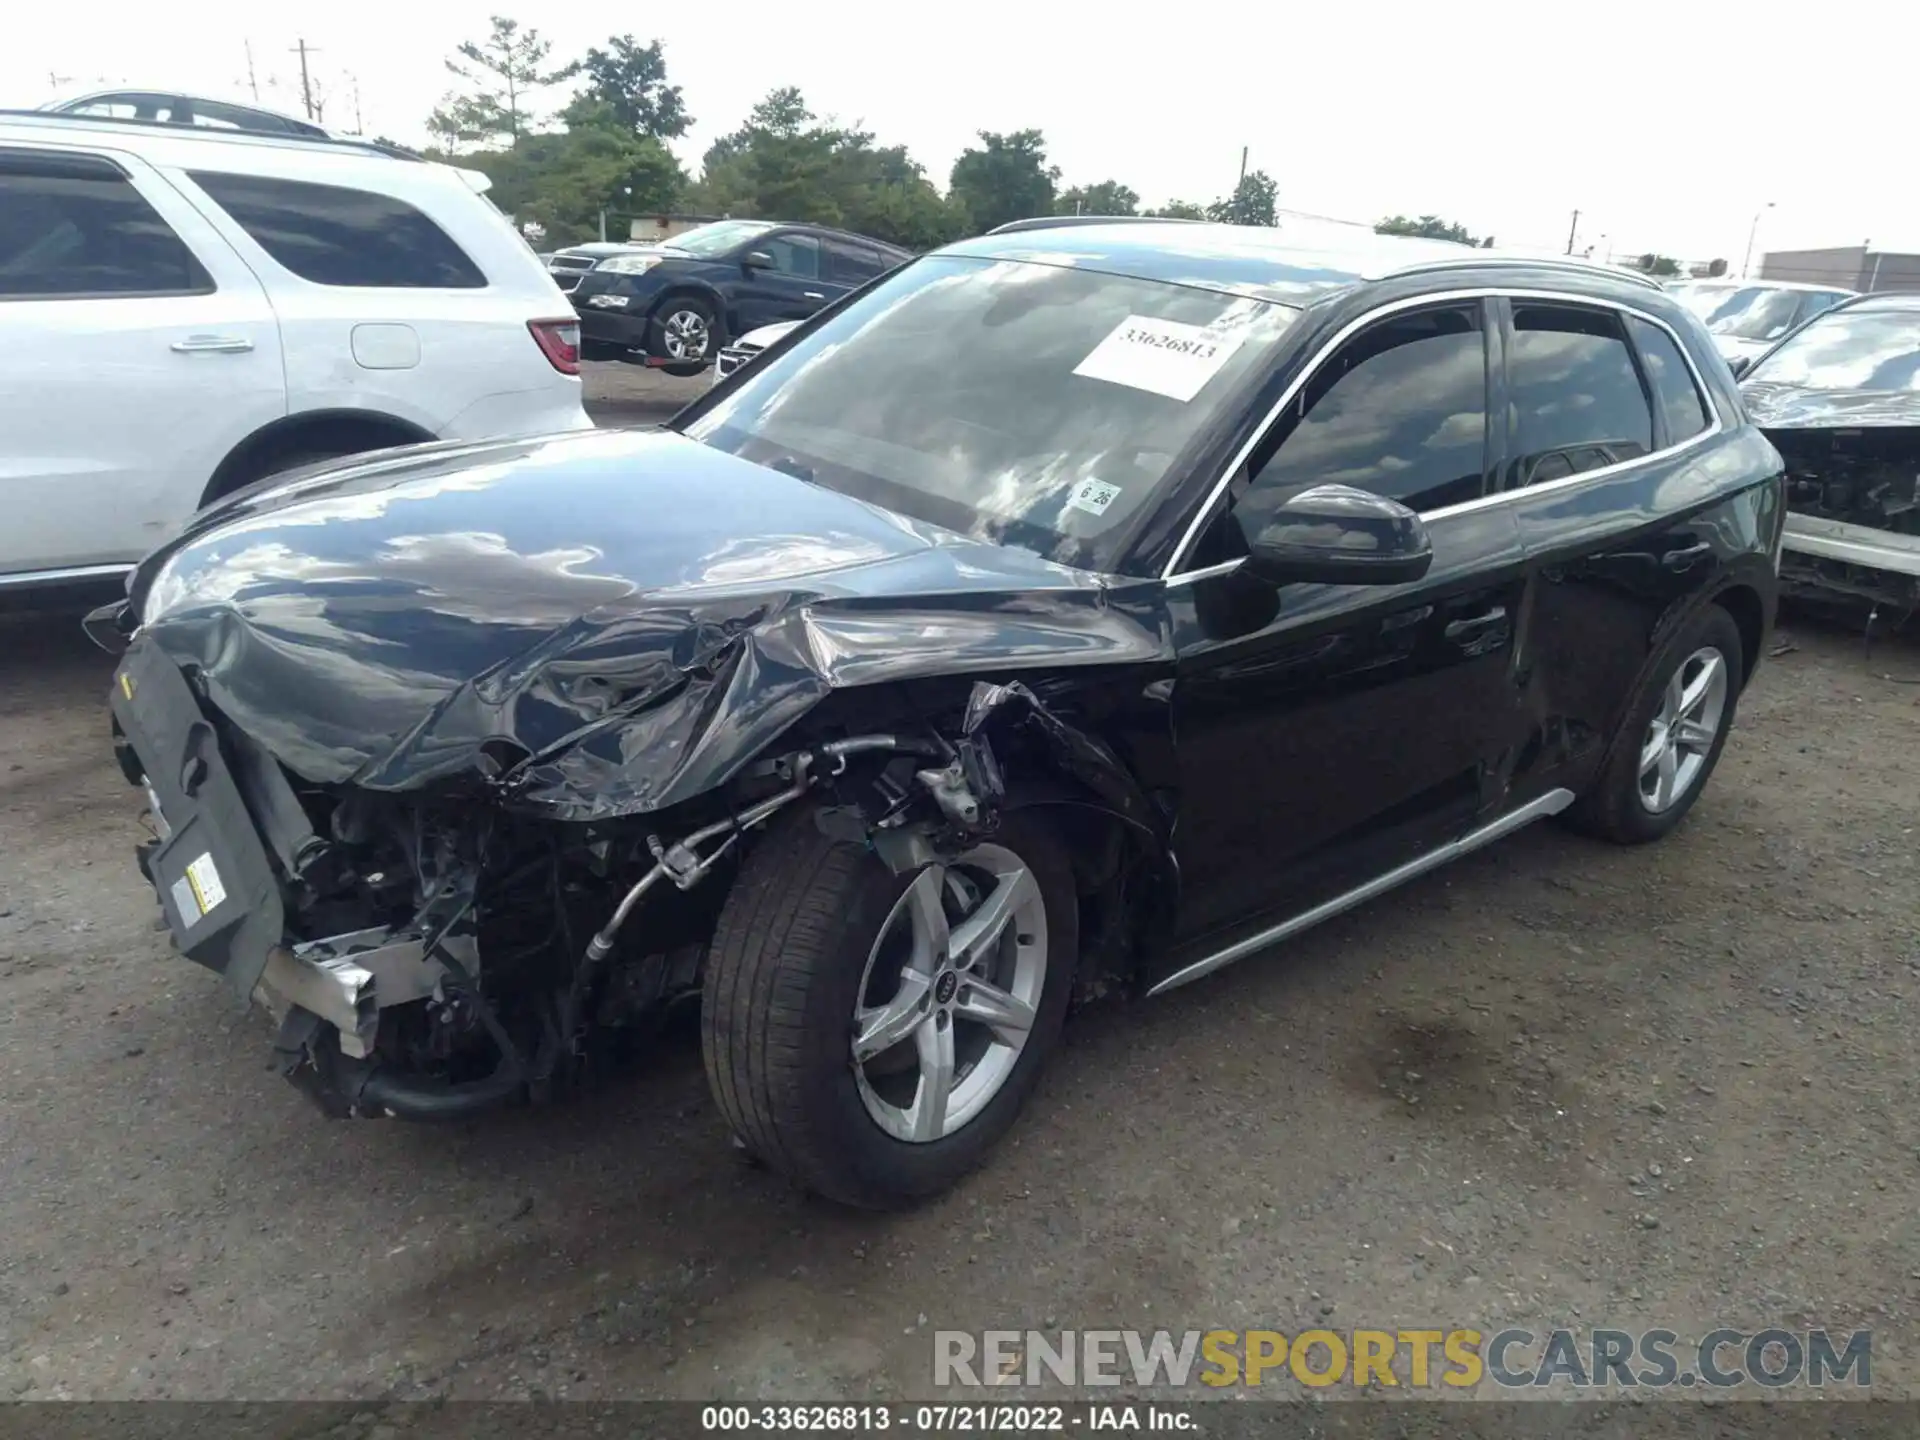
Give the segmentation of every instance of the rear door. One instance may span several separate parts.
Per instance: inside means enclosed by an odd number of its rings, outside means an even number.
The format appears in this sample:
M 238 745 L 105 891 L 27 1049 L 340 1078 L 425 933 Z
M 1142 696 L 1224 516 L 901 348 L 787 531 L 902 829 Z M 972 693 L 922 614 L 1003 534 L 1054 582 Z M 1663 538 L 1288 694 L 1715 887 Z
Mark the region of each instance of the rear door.
M 1715 583 L 1724 555 L 1746 548 L 1738 532 L 1747 521 L 1712 502 L 1721 492 L 1707 441 L 1718 429 L 1710 403 L 1680 345 L 1663 323 L 1630 310 L 1589 301 L 1515 295 L 1501 302 L 1509 396 L 1502 484 L 1530 556 L 1528 680 L 1524 702 L 1531 742 L 1515 787 L 1525 796 L 1558 786 L 1581 790 L 1618 726 L 1625 705 L 1671 607 Z
M 178 184 L 268 283 L 286 342 L 289 401 L 295 413 L 358 409 L 397 418 L 441 439 L 524 434 L 582 423 L 577 376 L 557 370 L 534 338 L 529 321 L 574 318 L 535 255 L 490 204 L 441 167 L 398 161 L 327 156 L 299 180 L 243 168 L 248 159 L 229 155 L 205 167 L 174 173 Z
M 745 334 L 764 325 L 806 318 L 851 287 L 826 278 L 820 238 L 804 232 L 786 231 L 757 238 L 747 247 L 749 252 L 758 251 L 770 256 L 773 265 L 748 267 L 735 293 L 733 307 L 737 334 Z
M 108 151 L 0 145 L 0 501 L 8 518 L 0 527 L 0 575 L 127 565 L 166 539 L 194 510 L 218 462 L 244 437 L 285 413 L 286 397 L 279 332 L 259 279 L 214 229 L 166 181 L 133 155 Z
M 1169 582 L 1177 659 L 1174 708 L 1180 788 L 1177 842 L 1183 876 L 1183 941 L 1173 969 L 1246 927 L 1305 910 L 1460 836 L 1503 803 L 1520 717 L 1512 666 L 1525 568 L 1509 510 L 1483 501 L 1488 469 L 1489 332 L 1483 301 L 1465 300 L 1401 309 L 1362 328 L 1319 367 L 1287 411 L 1266 459 L 1257 451 L 1226 515 L 1185 563 L 1199 567 L 1199 579 Z M 1402 586 L 1290 585 L 1275 591 L 1237 573 L 1213 574 L 1260 527 L 1262 512 L 1304 488 L 1340 482 L 1399 500 L 1425 516 L 1435 554 L 1426 579 Z

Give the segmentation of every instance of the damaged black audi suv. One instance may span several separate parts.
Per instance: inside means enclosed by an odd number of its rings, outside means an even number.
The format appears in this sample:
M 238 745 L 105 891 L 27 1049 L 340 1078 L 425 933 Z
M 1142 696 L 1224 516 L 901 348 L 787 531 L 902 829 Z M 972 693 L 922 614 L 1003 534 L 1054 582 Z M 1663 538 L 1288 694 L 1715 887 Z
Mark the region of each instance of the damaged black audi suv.
M 716 1105 L 750 1153 L 816 1193 L 865 1207 L 904 1205 L 952 1184 L 1012 1126 L 1079 995 L 1178 987 L 1547 815 L 1625 843 L 1668 833 L 1700 797 L 1768 640 L 1784 516 L 1781 466 L 1698 322 L 1649 281 L 1599 267 L 1384 237 L 1145 221 L 1085 227 L 1023 226 L 926 255 L 821 311 L 660 428 L 393 451 L 266 480 L 213 506 L 136 570 L 126 601 L 88 622 L 122 656 L 111 696 L 118 758 L 153 820 L 139 857 L 181 951 L 277 1016 L 277 1064 L 330 1115 L 432 1119 L 562 1095 L 650 1038 L 676 1004 L 695 1004 Z

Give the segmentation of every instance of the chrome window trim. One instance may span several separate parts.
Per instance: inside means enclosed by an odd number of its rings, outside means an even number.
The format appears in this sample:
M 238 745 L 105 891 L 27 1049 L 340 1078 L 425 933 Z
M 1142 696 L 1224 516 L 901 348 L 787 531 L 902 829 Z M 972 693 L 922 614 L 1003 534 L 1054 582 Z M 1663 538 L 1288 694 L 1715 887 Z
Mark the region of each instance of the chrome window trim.
M 1637 457 L 1534 486 L 1494 492 L 1423 514 L 1423 520 L 1431 521 L 1586 484 L 1684 452 L 1725 431 L 1725 421 L 1689 347 L 1670 323 L 1625 299 L 1587 295 L 1528 286 L 1492 285 L 1405 298 L 1377 307 L 1343 326 L 1321 347 L 1274 404 L 1263 421 L 1230 460 L 1191 521 L 1160 577 L 1168 585 L 1183 584 L 1236 569 L 1240 559 L 1187 571 L 1178 568 L 1230 484 L 1306 384 L 1343 344 L 1364 327 L 1403 311 L 1460 302 L 1502 298 L 1553 302 L 1609 309 L 1639 318 L 1662 329 L 1672 338 L 1684 359 L 1711 421 L 1707 428 L 1682 441 Z

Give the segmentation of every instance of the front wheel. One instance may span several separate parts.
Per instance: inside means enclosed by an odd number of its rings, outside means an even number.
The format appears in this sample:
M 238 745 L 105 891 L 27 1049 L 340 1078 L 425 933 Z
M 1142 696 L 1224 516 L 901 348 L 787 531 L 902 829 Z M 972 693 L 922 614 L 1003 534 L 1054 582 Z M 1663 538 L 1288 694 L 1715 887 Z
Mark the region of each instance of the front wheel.
M 981 1161 L 1012 1124 L 1060 1036 L 1077 952 L 1077 909 L 1070 867 L 1052 834 L 1026 817 L 1011 817 L 989 841 L 909 875 L 895 876 L 870 850 L 822 835 L 808 813 L 794 812 L 762 840 L 744 865 L 720 917 L 707 963 L 703 1001 L 703 1050 L 712 1093 L 729 1123 L 754 1155 L 811 1191 L 851 1205 L 877 1209 L 904 1206 L 944 1190 Z
M 717 322 L 713 310 L 705 301 L 693 296 L 672 296 L 661 304 L 649 322 L 648 351 L 670 375 L 686 376 L 700 373 L 711 363 L 720 346 Z
M 1602 772 L 1567 817 L 1575 827 L 1619 843 L 1634 844 L 1659 839 L 1675 829 L 1697 800 L 1720 757 L 1732 725 L 1744 675 L 1742 638 L 1737 624 L 1726 610 L 1712 604 L 1670 637 L 1637 694 Z

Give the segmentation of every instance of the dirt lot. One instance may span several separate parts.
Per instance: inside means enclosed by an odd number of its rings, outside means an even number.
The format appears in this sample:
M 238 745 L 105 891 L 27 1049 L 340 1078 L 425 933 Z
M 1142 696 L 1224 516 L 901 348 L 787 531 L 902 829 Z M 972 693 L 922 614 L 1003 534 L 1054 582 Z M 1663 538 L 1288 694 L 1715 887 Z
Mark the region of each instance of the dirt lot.
M 677 1037 L 652 1066 L 583 1104 L 442 1129 L 326 1122 L 265 1066 L 265 1023 L 233 1013 L 211 976 L 171 956 L 131 857 L 140 804 L 108 760 L 103 693 L 111 669 L 64 617 L 10 617 L 0 632 L 0 1397 L 901 1397 L 929 1392 L 933 1328 L 1556 1325 L 1873 1327 L 1876 1392 L 1920 1388 L 1913 1357 L 1920 1259 L 1911 1195 L 1920 1171 L 1916 818 L 1920 813 L 1920 645 L 1887 645 L 1867 658 L 1856 634 L 1801 621 L 1749 693 L 1719 774 L 1687 826 L 1665 846 L 1622 852 L 1541 826 L 1296 941 L 1160 1001 L 1108 1005 L 1078 1017 L 1028 1116 L 994 1164 L 946 1199 L 905 1217 L 852 1216 L 800 1199 L 732 1154 L 688 1037 Z

